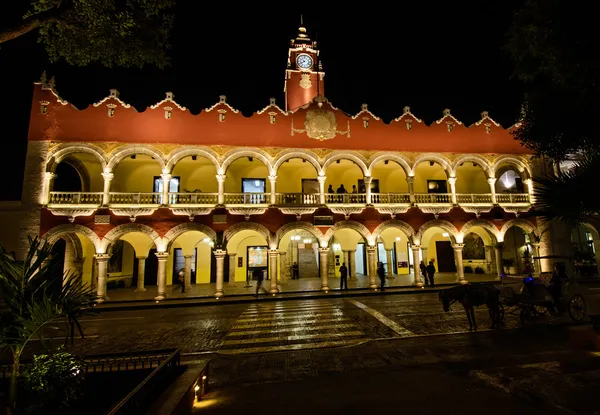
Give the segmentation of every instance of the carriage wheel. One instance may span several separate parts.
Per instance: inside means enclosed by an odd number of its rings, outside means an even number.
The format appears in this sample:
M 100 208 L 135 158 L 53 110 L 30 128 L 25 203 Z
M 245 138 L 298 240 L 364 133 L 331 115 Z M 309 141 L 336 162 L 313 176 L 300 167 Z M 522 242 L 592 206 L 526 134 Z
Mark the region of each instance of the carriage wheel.
M 570 317 L 575 321 L 581 321 L 585 317 L 587 309 L 585 299 L 580 294 L 576 294 L 571 297 L 568 305 L 568 309 Z
M 527 306 L 527 307 L 522 308 L 520 315 L 520 321 L 522 325 L 526 325 L 530 323 L 535 312 L 535 308 L 531 306 Z
M 548 308 L 544 306 L 541 306 L 537 305 L 539 306 L 534 306 L 534 308 L 537 316 L 538 315 L 543 315 L 547 313 L 548 312 Z

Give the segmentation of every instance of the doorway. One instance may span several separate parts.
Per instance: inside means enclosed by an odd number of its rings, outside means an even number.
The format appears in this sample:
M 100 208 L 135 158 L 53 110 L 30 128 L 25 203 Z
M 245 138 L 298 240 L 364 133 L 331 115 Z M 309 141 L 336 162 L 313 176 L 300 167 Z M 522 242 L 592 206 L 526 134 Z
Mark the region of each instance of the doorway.
M 144 280 L 145 286 L 157 285 L 158 260 L 158 258 L 156 255 L 156 249 L 151 249 L 146 260 L 144 274 Z
M 178 275 L 179 271 L 185 267 L 185 258 L 183 255 L 181 248 L 175 248 L 173 252 L 174 253 L 173 262 L 173 271 L 172 284 L 179 284 Z M 194 248 L 191 261 L 191 284 L 196 284 L 196 264 L 197 248 Z
M 355 257 L 356 274 L 362 275 L 366 275 L 366 268 L 365 270 L 366 259 L 365 244 L 361 242 L 357 244 L 357 248 L 356 252 Z
M 436 241 L 436 246 L 437 262 L 438 272 L 456 272 L 456 266 L 454 256 L 454 251 L 450 241 Z
M 216 258 L 214 254 L 212 253 L 215 251 L 211 251 L 210 255 L 211 259 L 210 278 L 210 283 L 216 283 L 216 268 L 217 270 L 216 262 Z M 223 274 L 224 282 L 229 282 L 229 274 L 230 266 L 229 261 L 227 255 L 224 260 L 223 269 Z

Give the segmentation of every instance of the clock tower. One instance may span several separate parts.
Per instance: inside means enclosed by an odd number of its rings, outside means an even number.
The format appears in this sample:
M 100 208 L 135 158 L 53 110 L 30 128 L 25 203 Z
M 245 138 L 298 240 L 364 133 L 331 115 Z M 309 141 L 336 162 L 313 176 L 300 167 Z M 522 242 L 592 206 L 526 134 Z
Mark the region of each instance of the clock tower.
M 286 111 L 294 112 L 302 106 L 309 103 L 318 95 L 324 95 L 324 74 L 319 58 L 319 52 L 316 41 L 311 41 L 306 32 L 306 28 L 301 24 L 297 37 L 291 40 L 291 44 L 288 53 L 288 58 L 285 81 L 284 91 L 285 93 Z

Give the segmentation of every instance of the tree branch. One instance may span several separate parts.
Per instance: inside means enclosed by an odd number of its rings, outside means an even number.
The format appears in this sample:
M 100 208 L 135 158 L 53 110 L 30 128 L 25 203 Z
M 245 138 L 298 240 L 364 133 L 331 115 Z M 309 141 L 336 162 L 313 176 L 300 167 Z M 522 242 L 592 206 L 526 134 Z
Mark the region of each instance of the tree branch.
M 4 43 L 24 35 L 36 29 L 42 25 L 53 22 L 59 21 L 61 20 L 60 16 L 64 11 L 65 7 L 60 7 L 56 8 L 53 8 L 41 13 L 33 15 L 25 19 L 14 27 L 0 32 L 0 44 Z

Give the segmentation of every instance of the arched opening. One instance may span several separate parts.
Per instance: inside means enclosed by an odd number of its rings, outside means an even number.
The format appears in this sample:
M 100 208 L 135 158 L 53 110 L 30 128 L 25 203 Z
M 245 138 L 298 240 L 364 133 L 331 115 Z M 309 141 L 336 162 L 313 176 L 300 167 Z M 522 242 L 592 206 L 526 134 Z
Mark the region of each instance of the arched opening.
M 339 268 L 344 262 L 348 269 L 348 283 L 349 287 L 365 288 L 369 287 L 369 268 L 367 252 L 368 242 L 357 230 L 343 227 L 335 230 L 332 236 L 329 240 L 329 248 L 327 264 L 327 273 L 329 278 L 340 278 Z M 340 284 L 333 283 L 329 282 L 330 288 Z
M 483 167 L 475 162 L 469 161 L 465 161 L 456 168 L 456 193 L 469 195 L 472 194 L 490 194 L 490 186 L 487 180 L 487 175 Z
M 161 164 L 151 156 L 144 154 L 132 154 L 119 161 L 113 172 L 114 176 L 111 182 L 111 204 L 128 203 L 133 203 L 138 200 L 133 197 L 132 193 L 141 193 L 139 203 L 150 204 L 160 204 L 163 189 L 162 170 Z M 178 180 L 170 180 L 169 191 L 174 193 L 179 192 L 180 187 Z
M 574 264 L 577 275 L 583 277 L 598 275 L 598 249 L 600 249 L 600 236 L 597 230 L 592 226 L 588 224 L 583 224 L 572 229 L 571 236 L 571 241 L 573 245 L 573 250 Z
M 496 268 L 495 247 L 494 249 L 495 241 L 488 231 L 479 226 L 472 226 L 463 237 L 463 248 L 462 253 L 465 278 L 469 281 L 474 281 L 478 279 L 483 279 L 487 280 L 494 279 L 498 274 Z
M 421 238 L 421 248 L 419 258 L 426 266 L 431 263 L 435 268 L 436 272 L 435 277 L 435 283 L 450 282 L 456 282 L 457 267 L 455 254 L 453 246 L 455 242 L 452 234 L 446 230 L 438 226 L 434 226 L 426 229 Z M 416 266 L 420 271 L 420 264 L 415 264 L 411 263 L 411 266 Z
M 535 242 L 529 234 L 523 229 L 517 225 L 509 228 L 504 235 L 502 253 L 502 262 L 503 270 L 506 275 L 528 275 L 534 273 L 534 250 L 531 244 Z
M 382 160 L 372 167 L 371 175 L 373 176 L 372 182 L 376 182 L 376 188 L 379 192 L 373 192 L 371 196 L 372 203 L 410 203 L 408 182 L 406 173 L 403 167 L 397 162 L 393 160 Z
M 526 193 L 524 182 L 526 175 L 519 172 L 517 168 L 511 165 L 502 165 L 496 172 L 495 190 L 497 194 L 516 193 Z
M 326 203 L 330 204 L 341 203 L 366 203 L 366 189 L 363 171 L 355 162 L 347 159 L 338 159 L 327 166 L 325 173 L 326 177 L 325 191 L 326 195 Z M 371 191 L 379 194 L 379 182 L 374 180 L 371 182 Z
M 282 235 L 279 242 L 280 262 L 281 278 L 283 282 L 290 280 L 319 280 L 319 241 L 312 233 L 305 229 L 293 229 Z M 314 288 L 319 289 L 316 283 Z
M 53 255 L 59 255 L 61 259 L 59 260 L 62 264 L 61 271 L 63 277 L 67 276 L 79 279 L 81 283 L 96 287 L 96 278 L 94 257 L 96 250 L 93 244 L 86 235 L 71 231 L 63 232 L 57 232 L 54 236 L 52 230 L 47 234 L 43 236 L 49 243 L 53 244 Z
M 224 183 L 225 201 L 226 204 L 268 204 L 270 201 L 270 182 L 268 178 L 269 174 L 267 166 L 259 159 L 254 157 L 249 156 L 247 157 L 241 157 L 235 160 L 227 167 L 226 178 Z
M 167 284 L 173 285 L 173 292 L 177 291 L 194 292 L 197 284 L 207 284 L 216 282 L 216 269 L 214 256 L 212 254 L 214 244 L 212 240 L 209 236 L 202 232 L 194 230 L 190 230 L 179 235 L 169 246 L 169 258 L 167 262 Z M 227 272 L 229 268 L 228 262 L 225 262 L 224 281 L 229 281 L 229 275 Z M 182 278 L 178 275 L 183 271 Z
M 262 234 L 255 230 L 242 229 L 229 238 L 227 244 L 227 253 L 229 257 L 229 263 L 233 262 L 235 266 L 229 268 L 228 277 L 230 282 L 240 283 L 253 281 L 253 272 L 257 270 L 263 273 L 265 281 L 268 277 L 268 270 L 269 264 L 268 255 L 269 247 L 268 242 Z
M 447 172 L 443 166 L 434 160 L 427 160 L 421 162 L 414 167 L 414 185 L 415 199 L 417 203 L 451 203 L 451 189 L 448 180 L 448 176 Z
M 394 279 L 394 285 L 409 285 L 413 283 L 410 277 L 410 271 L 409 264 L 411 260 L 410 241 L 408 235 L 401 229 L 394 227 L 388 227 L 381 232 L 377 237 L 377 260 L 383 263 L 388 278 Z M 391 281 L 388 285 L 392 285 Z
M 68 155 L 55 166 L 54 171 L 55 176 L 50 187 L 49 204 L 70 203 L 83 203 L 88 200 L 93 203 L 101 203 L 102 199 L 103 183 L 102 173 L 103 169 L 101 162 L 94 155 L 87 153 L 74 153 Z M 95 198 L 75 199 L 73 194 L 82 192 L 91 192 L 96 194 Z
M 306 160 L 301 158 L 294 158 L 284 161 L 277 170 L 277 182 L 276 187 L 278 204 L 319 204 L 320 198 L 320 189 L 318 179 L 318 172 L 314 166 Z
M 179 160 L 172 170 L 171 175 L 171 182 L 175 181 L 179 183 L 178 195 L 170 195 L 170 203 L 185 204 L 216 204 L 218 201 L 218 183 L 216 177 L 217 173 L 217 169 L 213 162 L 208 158 L 197 155 L 190 155 Z

